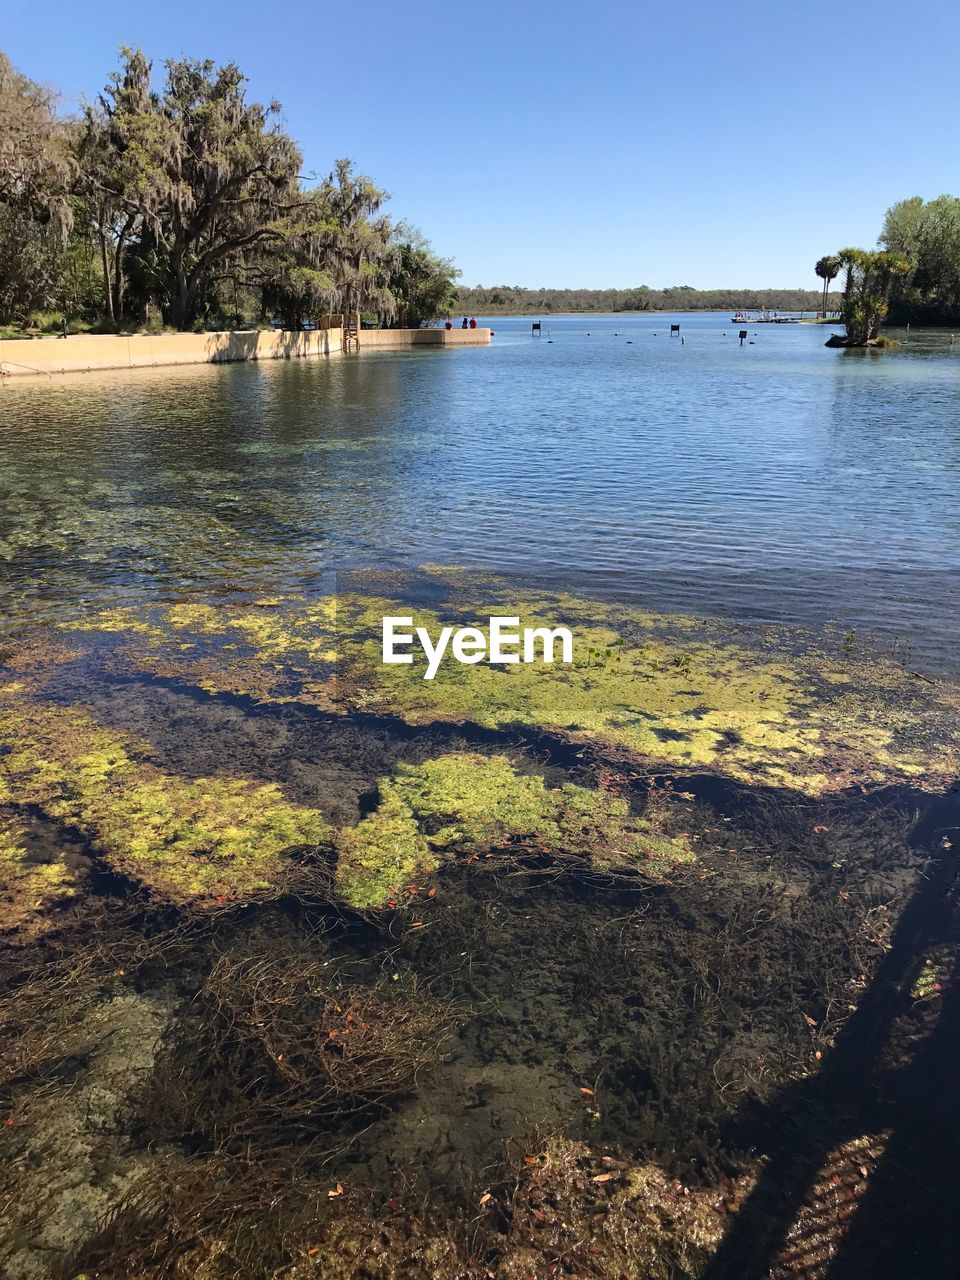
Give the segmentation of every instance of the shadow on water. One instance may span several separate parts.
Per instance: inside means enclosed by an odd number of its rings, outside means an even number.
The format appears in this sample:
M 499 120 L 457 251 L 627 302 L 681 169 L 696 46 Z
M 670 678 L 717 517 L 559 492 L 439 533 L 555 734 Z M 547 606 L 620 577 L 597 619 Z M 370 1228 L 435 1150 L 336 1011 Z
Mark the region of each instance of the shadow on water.
M 332 813 L 337 820 L 353 808 L 346 799 L 390 772 L 400 762 L 415 763 L 441 751 L 514 752 L 550 780 L 581 780 L 588 784 L 597 768 L 625 769 L 625 777 L 668 779 L 684 772 L 675 768 L 643 769 L 630 765 L 621 751 L 608 752 L 602 745 L 572 741 L 563 735 L 524 722 L 493 728 L 468 720 L 413 723 L 396 714 L 352 710 L 349 714 L 328 711 L 301 701 L 273 703 L 230 691 L 210 691 L 175 677 L 96 670 L 92 681 L 82 669 L 73 679 L 61 675 L 60 686 L 49 694 L 51 702 L 67 705 L 77 700 L 92 709 L 100 723 L 133 734 L 150 745 L 152 760 L 184 777 L 200 777 L 218 769 L 226 758 L 235 772 L 282 784 L 292 800 L 303 803 L 329 802 L 343 790 L 343 805 Z M 717 809 L 741 813 L 783 795 L 774 785 L 745 785 L 716 772 L 683 776 L 683 786 Z M 359 807 L 360 817 L 369 810 L 372 792 L 364 788 Z M 902 789 L 904 804 L 912 798 L 909 789 Z
M 931 949 L 956 946 L 958 936 L 957 855 L 940 841 L 957 830 L 958 800 L 956 791 L 933 801 L 913 832 L 914 842 L 940 848 L 904 911 L 868 988 L 817 1073 L 783 1089 L 772 1101 L 752 1114 L 745 1125 L 769 1159 L 753 1191 L 737 1215 L 704 1274 L 704 1280 L 757 1280 L 775 1274 L 825 1277 L 829 1280 L 865 1280 L 869 1277 L 921 1277 L 925 1280 L 954 1280 L 960 1260 L 960 1220 L 956 1216 L 960 1114 L 956 1088 L 956 1065 L 960 1058 L 960 988 L 950 983 L 935 1023 L 905 1062 L 891 1062 L 891 1043 L 898 1025 L 910 1019 L 910 991 Z M 830 1154 L 850 1139 L 888 1132 L 885 1154 L 826 1267 L 816 1254 L 851 1210 L 815 1212 L 791 1250 L 793 1266 L 783 1273 L 775 1268 L 807 1201 L 818 1196 L 817 1183 Z
M 763 1154 L 760 1176 L 701 1275 L 710 1280 L 800 1276 L 807 1280 L 953 1280 L 960 1251 L 960 1227 L 955 1221 L 960 1114 L 952 1079 L 960 1050 L 959 993 L 946 973 L 942 999 L 916 1000 L 911 994 L 931 953 L 944 953 L 960 936 L 952 835 L 960 819 L 960 791 L 937 797 L 906 786 L 816 799 L 708 774 L 652 773 L 533 728 L 487 729 L 467 723 L 411 725 L 399 718 L 372 714 L 335 715 L 299 703 L 271 704 L 157 677 L 89 674 L 64 667 L 57 696 L 90 705 L 98 721 L 147 741 L 151 758 L 180 777 L 205 777 L 228 760 L 234 773 L 280 782 L 293 799 L 324 805 L 332 821 L 352 823 L 375 805 L 377 779 L 451 749 L 502 753 L 550 781 L 593 783 L 614 770 L 636 813 L 668 810 L 676 827 L 697 835 L 697 860 L 660 875 L 606 876 L 589 865 L 565 866 L 540 849 L 460 850 L 407 903 L 358 914 L 317 890 L 198 916 L 182 957 L 137 974 L 138 994 L 168 1002 L 170 1059 L 199 1085 L 180 1113 L 156 1108 L 163 1073 L 148 1076 L 134 1124 L 120 1133 L 136 1147 L 147 1131 L 185 1178 L 208 1160 L 252 1142 L 251 1175 L 264 1178 L 289 1158 L 303 1175 L 330 1183 L 329 1162 L 310 1163 L 313 1142 L 337 1154 L 336 1175 L 366 1188 L 382 1208 L 399 1180 L 442 1220 L 473 1211 L 480 1188 L 506 1186 L 512 1166 L 555 1136 L 651 1163 L 697 1188 L 728 1188 Z M 454 1014 L 441 1053 L 416 1068 L 416 1079 L 362 1115 L 330 1113 L 306 1142 L 281 1107 L 275 1132 L 211 1129 L 211 1101 L 227 1110 L 277 1065 L 247 1044 L 220 1044 L 225 1071 L 218 1075 L 197 1021 L 210 975 L 225 956 L 240 975 L 267 960 L 282 967 L 281 983 L 307 972 L 363 1001 L 424 993 Z M 117 915 L 125 949 L 149 931 L 176 930 L 178 911 L 114 873 L 89 849 L 91 906 Z M 821 1194 L 823 1171 L 839 1148 L 866 1135 L 886 1147 L 854 1207 Z M 863 920 L 891 903 L 889 937 L 865 939 Z M 291 1041 L 314 1030 L 290 999 Z

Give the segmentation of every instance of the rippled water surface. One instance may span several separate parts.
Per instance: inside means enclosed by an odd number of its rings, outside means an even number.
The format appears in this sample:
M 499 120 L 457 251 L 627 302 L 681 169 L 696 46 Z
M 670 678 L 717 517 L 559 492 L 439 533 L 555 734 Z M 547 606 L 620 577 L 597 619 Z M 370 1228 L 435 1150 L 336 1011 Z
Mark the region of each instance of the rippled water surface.
M 492 348 L 368 355 L 350 359 L 171 369 L 8 382 L 0 390 L 0 608 L 15 625 L 102 605 L 190 596 L 209 599 L 326 588 L 333 570 L 362 565 L 469 564 L 669 608 L 750 618 L 837 622 L 884 638 L 908 635 L 914 652 L 938 667 L 950 663 L 960 545 L 957 482 L 960 471 L 960 346 L 944 333 L 913 333 L 898 351 L 872 354 L 826 350 L 822 326 L 751 326 L 743 347 L 728 316 L 545 318 L 541 338 L 531 337 L 529 320 L 498 318 Z M 680 321 L 684 341 L 669 336 L 670 321 Z

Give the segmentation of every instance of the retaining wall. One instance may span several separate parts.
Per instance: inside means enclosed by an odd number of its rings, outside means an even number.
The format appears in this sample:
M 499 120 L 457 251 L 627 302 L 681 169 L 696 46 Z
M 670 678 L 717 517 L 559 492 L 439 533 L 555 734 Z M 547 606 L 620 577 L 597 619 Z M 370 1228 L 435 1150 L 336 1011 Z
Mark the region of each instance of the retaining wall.
M 342 329 L 333 329 L 304 332 L 286 332 L 277 330 L 118 336 L 114 335 L 78 335 L 27 340 L 0 340 L 0 381 L 8 377 L 113 369 L 341 355 Z M 455 329 L 361 330 L 359 350 L 419 346 L 476 346 L 491 342 L 490 328 L 469 330 Z

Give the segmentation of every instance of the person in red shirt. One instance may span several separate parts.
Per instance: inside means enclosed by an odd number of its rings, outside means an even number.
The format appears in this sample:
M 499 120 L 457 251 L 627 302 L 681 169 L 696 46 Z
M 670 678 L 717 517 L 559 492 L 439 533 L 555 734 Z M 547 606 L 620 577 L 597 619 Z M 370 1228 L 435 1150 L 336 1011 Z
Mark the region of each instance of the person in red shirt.
M 453 326 L 452 325 L 452 321 L 448 318 L 444 326 L 446 330 L 451 330 Z
M 475 329 L 477 326 L 477 320 L 475 316 L 470 319 L 469 326 L 471 329 Z

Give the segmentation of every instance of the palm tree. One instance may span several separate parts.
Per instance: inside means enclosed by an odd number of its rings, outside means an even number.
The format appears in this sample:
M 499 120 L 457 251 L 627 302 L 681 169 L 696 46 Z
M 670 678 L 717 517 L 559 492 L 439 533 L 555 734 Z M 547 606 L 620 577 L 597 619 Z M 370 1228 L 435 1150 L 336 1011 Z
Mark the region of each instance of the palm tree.
M 824 319 L 826 318 L 827 296 L 829 284 L 834 280 L 839 273 L 842 264 L 840 258 L 835 255 L 826 255 L 818 260 L 815 266 L 815 274 L 824 281 L 823 288 L 822 313 Z
M 881 325 L 887 314 L 889 297 L 894 282 L 908 274 L 910 263 L 898 253 L 847 248 L 837 254 L 840 265 L 846 272 L 843 296 L 842 311 L 847 334 L 841 345 L 862 346 L 875 340 Z

